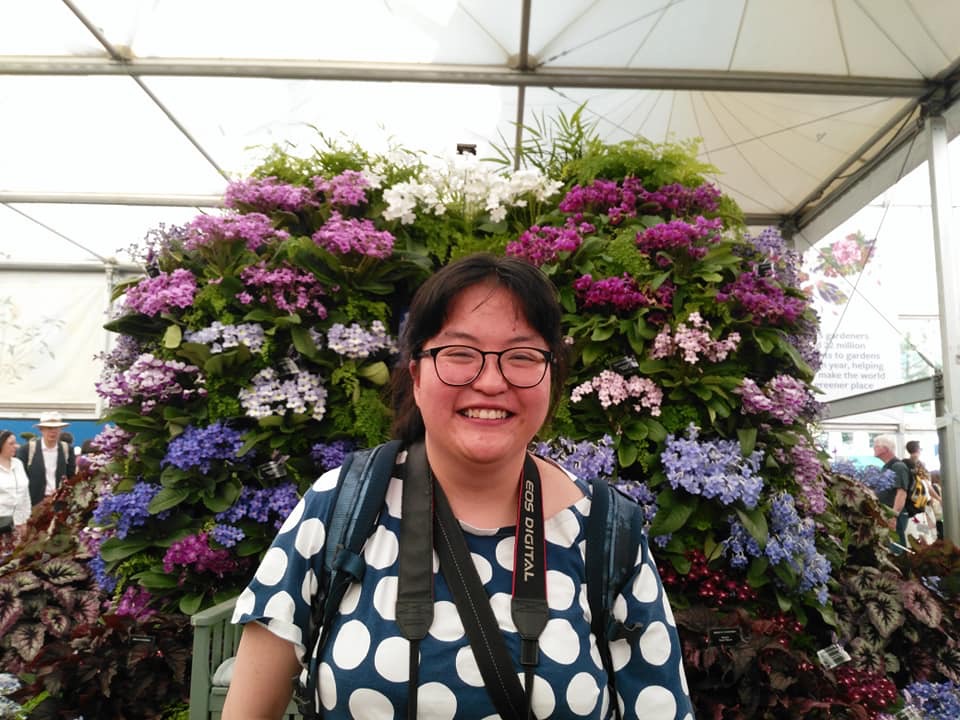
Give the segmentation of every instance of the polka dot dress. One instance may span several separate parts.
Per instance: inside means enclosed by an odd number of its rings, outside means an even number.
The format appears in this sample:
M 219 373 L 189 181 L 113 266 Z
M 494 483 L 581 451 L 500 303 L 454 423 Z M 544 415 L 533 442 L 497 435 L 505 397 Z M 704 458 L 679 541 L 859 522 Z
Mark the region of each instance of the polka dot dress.
M 586 497 L 546 521 L 549 620 L 540 640 L 540 658 L 533 689 L 533 711 L 538 718 L 613 718 L 612 702 L 618 702 L 624 717 L 648 720 L 677 720 L 693 718 L 673 615 L 645 541 L 637 552 L 634 575 L 613 607 L 614 616 L 630 627 L 641 628 L 630 638 L 610 642 L 618 697 L 611 699 L 595 638 L 591 633 L 584 560 L 586 518 L 590 510 L 589 486 L 574 479 Z M 326 719 L 384 720 L 405 717 L 409 659 L 408 645 L 395 622 L 402 479 L 393 478 L 388 489 L 384 511 L 363 552 L 367 567 L 362 583 L 348 589 L 320 659 L 318 701 Z M 326 535 L 324 521 L 330 510 L 339 470 L 332 470 L 318 480 L 287 519 L 249 585 L 238 600 L 233 622 L 259 621 L 278 636 L 294 643 L 301 660 L 305 654 L 312 596 L 316 593 Z M 435 602 L 433 623 L 420 648 L 419 717 L 438 720 L 498 718 L 488 695 L 462 623 L 434 553 Z M 519 658 L 519 637 L 510 615 L 514 540 L 513 527 L 488 531 L 463 526 L 466 541 L 512 658 Z M 523 672 L 516 660 L 515 670 L 522 684 Z

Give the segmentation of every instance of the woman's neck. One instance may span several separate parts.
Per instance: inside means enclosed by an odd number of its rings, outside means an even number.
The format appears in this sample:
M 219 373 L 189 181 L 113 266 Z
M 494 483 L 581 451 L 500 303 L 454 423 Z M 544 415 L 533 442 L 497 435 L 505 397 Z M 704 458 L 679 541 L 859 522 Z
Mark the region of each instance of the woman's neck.
M 0 466 L 5 467 L 3 468 L 10 469 L 12 466 L 12 458 L 4 456 L 0 456 Z
M 515 525 L 520 480 L 524 457 L 504 463 L 485 465 L 467 465 L 456 463 L 446 454 L 436 450 L 432 453 L 428 450 L 428 458 L 435 478 L 443 490 L 454 514 L 458 519 L 474 527 L 488 529 Z

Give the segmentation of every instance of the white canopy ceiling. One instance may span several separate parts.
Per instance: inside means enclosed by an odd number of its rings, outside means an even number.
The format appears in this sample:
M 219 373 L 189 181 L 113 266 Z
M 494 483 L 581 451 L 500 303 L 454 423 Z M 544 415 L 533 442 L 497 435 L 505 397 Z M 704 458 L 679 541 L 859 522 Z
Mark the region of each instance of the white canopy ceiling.
M 306 153 L 317 140 L 316 130 L 355 139 L 368 148 L 385 147 L 390 137 L 407 147 L 448 155 L 459 141 L 476 143 L 483 157 L 499 136 L 515 143 L 515 124 L 571 112 L 583 101 L 603 138 L 613 142 L 640 134 L 654 141 L 702 138 L 701 155 L 720 169 L 719 182 L 756 223 L 786 222 L 800 228 L 819 220 L 823 231 L 843 220 L 828 213 L 866 173 L 880 169 L 882 180 L 865 202 L 926 158 L 926 145 L 915 141 L 927 113 L 946 112 L 950 138 L 960 130 L 960 87 L 960 3 L 953 0 L 354 0 L 348 3 L 309 0 L 6 0 L 0 14 L 0 261 L 81 261 L 116 255 L 160 222 L 177 223 L 218 202 L 228 180 L 246 174 L 273 143 L 292 143 Z

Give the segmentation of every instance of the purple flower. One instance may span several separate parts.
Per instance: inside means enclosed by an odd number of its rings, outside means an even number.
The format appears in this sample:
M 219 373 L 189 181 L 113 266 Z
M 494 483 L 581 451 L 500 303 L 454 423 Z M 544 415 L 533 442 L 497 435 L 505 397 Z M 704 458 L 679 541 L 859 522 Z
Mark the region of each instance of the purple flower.
M 275 268 L 268 268 L 265 262 L 261 261 L 242 270 L 240 275 L 242 280 L 249 289 L 259 291 L 259 301 L 290 313 L 296 313 L 302 310 L 310 310 L 322 319 L 327 318 L 327 311 L 322 301 L 326 294 L 325 290 L 315 276 L 308 272 L 301 271 L 286 262 Z M 237 296 L 239 301 L 245 304 L 253 303 L 253 295 L 246 293 L 242 293 Z
M 116 494 L 107 494 L 102 497 L 92 514 L 93 521 L 102 526 L 113 526 L 116 537 L 122 539 L 126 537 L 131 529 L 143 526 L 151 516 L 162 520 L 169 516 L 170 511 L 164 511 L 153 516 L 148 511 L 149 504 L 161 489 L 160 485 L 144 482 L 137 482 L 130 491 Z
M 187 237 L 183 246 L 188 250 L 193 250 L 219 242 L 244 242 L 247 248 L 254 251 L 272 241 L 286 239 L 290 235 L 285 231 L 275 229 L 270 218 L 260 213 L 248 213 L 244 214 L 229 214 L 216 216 L 200 215 L 187 226 Z
M 239 542 L 243 540 L 246 536 L 243 530 L 233 525 L 217 524 L 212 528 L 211 535 L 214 540 L 225 547 L 233 547 Z
M 161 272 L 155 277 L 147 277 L 126 291 L 126 307 L 133 312 L 138 312 L 152 317 L 165 312 L 169 312 L 175 308 L 183 309 L 192 305 L 197 289 L 196 280 L 193 274 L 188 270 L 180 268 L 169 274 Z
M 210 326 L 196 331 L 186 332 L 183 337 L 186 342 L 206 344 L 214 355 L 228 349 L 242 345 L 246 346 L 250 351 L 256 353 L 260 351 L 265 341 L 265 332 L 262 326 L 256 323 L 243 323 L 236 325 L 225 325 L 215 320 Z
M 596 443 L 588 441 L 575 442 L 567 437 L 560 437 L 550 442 L 539 442 L 533 451 L 542 457 L 553 459 L 564 468 L 583 479 L 603 478 L 608 479 L 612 477 L 615 467 L 615 453 L 612 436 L 605 435 Z
M 271 523 L 278 529 L 300 500 L 296 485 L 292 483 L 286 483 L 268 488 L 243 487 L 240 496 L 229 509 L 216 515 L 215 520 L 220 524 L 235 523 L 246 518 L 262 524 Z M 228 544 L 218 539 L 221 544 Z M 220 533 L 227 533 L 221 529 Z
M 774 325 L 784 322 L 797 323 L 808 306 L 808 299 L 788 296 L 784 291 L 772 278 L 759 276 L 755 271 L 742 272 L 733 283 L 726 284 L 716 295 L 717 302 L 730 302 L 744 316 L 749 316 L 755 325 L 768 324 Z
M 331 204 L 343 207 L 352 207 L 362 205 L 367 203 L 365 188 L 369 187 L 370 183 L 360 171 L 347 170 L 329 180 L 320 177 L 313 178 L 315 191 L 322 193 L 329 198 Z
M 350 440 L 336 440 L 329 443 L 317 443 L 311 449 L 311 456 L 319 468 L 322 473 L 338 467 L 342 465 L 347 454 L 357 448 L 356 443 Z
M 389 231 L 378 231 L 370 219 L 343 218 L 338 211 L 334 211 L 329 219 L 312 237 L 316 244 L 334 254 L 345 255 L 352 253 L 379 259 L 387 259 L 393 252 L 394 236 Z
M 109 379 L 95 384 L 97 392 L 112 407 L 134 404 L 139 401 L 141 413 L 149 413 L 157 404 L 177 397 L 188 400 L 196 396 L 206 396 L 206 390 L 202 387 L 204 380 L 197 367 L 182 362 L 161 360 L 148 353 L 141 356 L 125 371 Z M 189 383 L 200 387 L 188 387 Z
M 244 207 L 259 213 L 270 213 L 276 210 L 295 212 L 311 205 L 316 205 L 310 189 L 281 182 L 274 176 L 261 179 L 253 178 L 230 183 L 225 194 L 224 204 L 230 208 Z
M 320 377 L 301 369 L 292 377 L 280 378 L 273 368 L 266 368 L 255 375 L 251 380 L 251 387 L 240 389 L 239 400 L 247 416 L 257 419 L 273 415 L 282 416 L 289 410 L 299 414 L 311 414 L 315 420 L 323 420 L 326 410 L 327 391 Z
M 354 359 L 364 359 L 382 350 L 392 354 L 397 352 L 396 342 L 390 337 L 381 321 L 372 321 L 370 331 L 366 331 L 357 323 L 353 323 L 348 327 L 340 323 L 333 324 L 327 332 L 327 346 L 339 355 Z
M 669 435 L 661 458 L 668 481 L 673 489 L 682 488 L 691 494 L 718 499 L 723 505 L 729 505 L 739 500 L 748 508 L 756 507 L 765 482 L 758 473 L 763 455 L 758 450 L 745 457 L 737 441 L 723 439 L 699 441 L 697 428 L 692 424 L 688 427 L 686 439 Z
M 209 473 L 213 463 L 220 461 L 236 462 L 239 458 L 237 454 L 244 444 L 240 433 L 220 421 L 204 427 L 187 426 L 181 434 L 171 440 L 164 457 L 161 461 L 161 467 L 171 465 L 185 471 L 195 469 L 204 474 Z
M 722 221 L 719 217 L 710 221 L 699 215 L 692 224 L 683 220 L 675 220 L 655 225 L 638 233 L 635 244 L 642 253 L 657 257 L 659 265 L 670 265 L 670 258 L 676 258 L 685 255 L 694 259 L 701 259 L 706 255 L 709 245 L 718 242 L 720 238 L 719 232 L 722 227 Z
M 238 563 L 227 550 L 211 548 L 208 542 L 208 533 L 202 532 L 173 542 L 164 555 L 163 560 L 164 571 L 171 575 L 178 566 L 182 568 L 181 577 L 182 583 L 186 571 L 191 569 L 197 573 L 211 573 L 221 578 L 226 574 L 238 569 Z
M 818 412 L 818 405 L 809 387 L 802 381 L 789 375 L 781 374 L 771 379 L 761 389 L 752 378 L 744 378 L 740 388 L 733 391 L 741 395 L 743 414 L 767 414 L 785 425 L 789 425 L 800 419 L 812 419 Z

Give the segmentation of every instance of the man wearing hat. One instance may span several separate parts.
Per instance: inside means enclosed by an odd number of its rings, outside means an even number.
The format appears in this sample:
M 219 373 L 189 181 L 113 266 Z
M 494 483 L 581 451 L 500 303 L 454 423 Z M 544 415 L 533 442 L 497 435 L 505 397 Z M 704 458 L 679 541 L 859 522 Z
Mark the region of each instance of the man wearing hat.
M 61 430 L 69 424 L 63 420 L 59 412 L 46 412 L 41 414 L 36 427 L 40 429 L 41 439 L 34 438 L 19 448 L 17 455 L 24 464 L 29 480 L 30 497 L 32 505 L 36 505 L 43 500 L 45 496 L 54 493 L 64 479 L 74 474 L 76 470 L 74 450 L 68 443 L 60 440 Z

